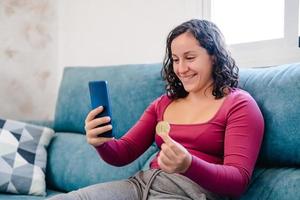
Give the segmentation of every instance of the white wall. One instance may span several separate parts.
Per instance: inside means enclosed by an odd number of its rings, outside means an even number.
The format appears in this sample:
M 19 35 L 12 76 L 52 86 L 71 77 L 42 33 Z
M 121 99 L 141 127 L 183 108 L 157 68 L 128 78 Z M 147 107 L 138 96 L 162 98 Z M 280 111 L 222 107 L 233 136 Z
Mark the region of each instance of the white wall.
M 0 93 L 0 118 L 23 119 L 51 119 L 54 113 L 53 109 L 57 91 L 58 84 L 57 45 L 57 9 L 55 0 L 0 0 L 0 70 L 1 74 Z
M 170 30 L 176 25 L 192 18 L 199 18 L 201 15 L 201 1 L 197 0 L 79 0 L 75 1 L 69 0 L 60 0 L 59 5 L 59 53 L 58 62 L 60 67 L 75 65 L 106 65 L 136 63 L 140 63 L 161 62 L 163 58 L 166 37 Z

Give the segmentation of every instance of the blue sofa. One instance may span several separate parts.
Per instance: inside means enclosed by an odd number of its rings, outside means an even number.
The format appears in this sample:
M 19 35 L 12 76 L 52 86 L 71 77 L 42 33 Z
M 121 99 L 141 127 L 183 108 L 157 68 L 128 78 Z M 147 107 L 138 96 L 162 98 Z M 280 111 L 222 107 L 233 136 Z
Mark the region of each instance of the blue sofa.
M 47 173 L 46 173 L 48 197 L 52 195 L 77 189 L 92 184 L 125 178 L 130 176 L 140 169 L 146 169 L 151 159 L 157 152 L 157 148 L 154 144 L 145 153 L 132 163 L 123 167 L 114 167 L 107 164 L 100 159 L 94 148 L 87 144 L 84 132 L 84 120 L 90 109 L 90 103 L 88 89 L 88 81 L 105 79 L 109 82 L 112 107 L 113 126 L 117 138 L 121 137 L 138 119 L 148 104 L 164 92 L 164 84 L 161 80 L 160 75 L 161 64 L 148 64 L 146 65 L 130 65 L 99 67 L 69 67 L 65 68 L 57 100 L 55 118 L 52 123 L 35 122 L 39 124 L 47 125 L 55 130 L 56 134 L 48 149 Z M 240 69 L 240 87 L 248 91 L 256 100 L 262 111 L 265 121 L 265 135 L 257 164 L 250 184 L 247 191 L 240 199 L 245 200 L 251 199 L 294 200 L 300 199 L 300 86 L 300 63 L 279 66 L 258 68 Z M 39 200 L 47 197 L 39 197 L 20 195 L 0 194 L 0 200 L 35 199 Z

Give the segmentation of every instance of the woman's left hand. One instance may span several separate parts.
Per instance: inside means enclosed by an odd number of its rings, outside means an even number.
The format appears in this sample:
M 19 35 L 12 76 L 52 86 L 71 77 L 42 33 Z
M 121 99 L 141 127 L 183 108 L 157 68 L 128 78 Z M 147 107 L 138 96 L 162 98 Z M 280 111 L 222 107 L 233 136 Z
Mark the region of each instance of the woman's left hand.
M 161 146 L 161 150 L 158 157 L 158 164 L 162 170 L 168 173 L 184 173 L 188 169 L 191 164 L 192 160 L 192 156 L 187 150 L 187 149 L 180 144 L 175 141 L 167 134 L 159 134 L 160 138 L 161 137 L 164 142 Z

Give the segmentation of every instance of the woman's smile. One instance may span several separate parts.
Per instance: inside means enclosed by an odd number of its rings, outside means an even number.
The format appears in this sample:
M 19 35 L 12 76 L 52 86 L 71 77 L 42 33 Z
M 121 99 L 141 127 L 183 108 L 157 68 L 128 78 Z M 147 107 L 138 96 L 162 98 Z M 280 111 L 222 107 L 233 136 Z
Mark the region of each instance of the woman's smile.
M 197 76 L 197 73 L 193 74 L 185 75 L 180 75 L 179 78 L 183 84 L 185 83 L 189 83 L 193 82 L 195 77 Z

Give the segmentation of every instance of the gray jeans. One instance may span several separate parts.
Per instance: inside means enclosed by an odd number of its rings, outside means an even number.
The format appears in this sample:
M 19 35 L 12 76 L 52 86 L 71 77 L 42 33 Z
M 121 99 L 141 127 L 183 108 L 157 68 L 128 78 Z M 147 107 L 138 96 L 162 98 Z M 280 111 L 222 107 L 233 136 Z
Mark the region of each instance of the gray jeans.
M 148 200 L 162 200 L 160 199 L 169 200 L 210 200 L 223 199 L 220 197 L 202 188 L 197 184 L 185 176 L 178 174 L 169 174 L 157 169 L 149 169 L 151 170 L 141 171 L 128 179 L 124 180 L 102 183 L 86 187 L 69 193 L 56 195 L 48 200 Z

